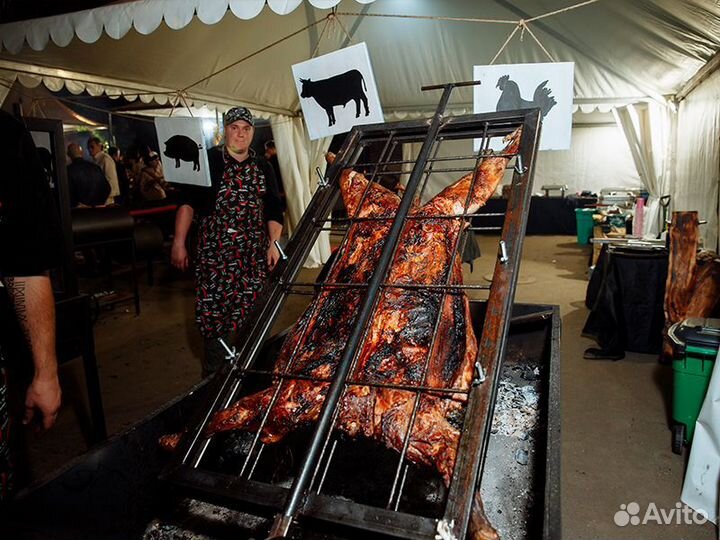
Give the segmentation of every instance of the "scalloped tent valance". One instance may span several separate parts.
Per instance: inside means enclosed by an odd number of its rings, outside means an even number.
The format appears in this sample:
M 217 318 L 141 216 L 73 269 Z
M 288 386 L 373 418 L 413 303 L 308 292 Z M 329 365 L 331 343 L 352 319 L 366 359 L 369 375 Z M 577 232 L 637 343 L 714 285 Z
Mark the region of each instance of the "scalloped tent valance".
M 85 91 L 92 96 L 105 95 L 113 99 L 122 97 L 131 102 L 138 100 L 145 104 L 155 103 L 162 106 L 175 98 L 175 93 L 169 90 L 163 91 L 156 87 L 146 86 L 129 89 L 123 86 L 123 81 L 104 80 L 98 79 L 99 83 L 54 76 L 49 68 L 45 73 L 17 73 L 16 71 L 0 69 L 0 80 L 10 84 L 17 79 L 20 84 L 27 88 L 34 88 L 42 84 L 49 90 L 55 92 L 65 89 L 77 96 Z M 203 99 L 196 98 L 188 98 L 178 109 L 178 115 L 186 115 L 185 102 L 189 107 L 215 109 L 219 112 L 224 112 L 235 104 L 218 98 L 210 97 Z M 614 106 L 635 102 L 634 98 L 621 102 L 576 102 L 573 106 L 572 113 L 591 114 L 595 112 L 608 113 Z M 410 111 L 395 110 L 386 112 L 385 117 L 387 121 L 415 119 L 427 116 L 427 111 L 414 110 Z M 263 105 L 250 106 L 255 116 L 269 120 L 275 113 L 290 115 L 292 111 L 269 111 Z M 447 109 L 454 115 L 472 114 L 472 107 L 452 106 Z M 167 115 L 167 109 L 143 110 L 142 114 L 153 116 Z
M 528 23 L 544 48 L 518 33 L 497 58 L 497 63 L 544 63 L 550 56 L 559 61 L 575 61 L 575 103 L 581 113 L 650 98 L 659 101 L 677 92 L 720 47 L 720 5 L 712 0 L 698 0 L 692 5 L 674 0 L 654 0 L 650 3 L 603 0 L 566 12 L 573 0 L 550 0 L 540 5 L 534 0 L 508 2 L 375 0 L 140 0 L 59 16 L 0 25 L 0 69 L 17 73 L 22 83 L 42 81 L 50 88 L 65 87 L 71 92 L 105 93 L 162 105 L 183 95 L 183 102 L 222 108 L 238 102 L 268 114 L 295 115 L 300 107 L 290 67 L 294 64 L 358 42 L 367 42 L 384 111 L 397 117 L 431 113 L 438 99 L 437 93 L 419 90 L 428 84 L 471 79 L 473 65 L 489 64 L 508 37 L 513 21 L 541 19 Z M 472 90 L 460 87 L 450 105 L 459 110 L 472 108 Z M 337 17 L 331 17 L 327 8 L 338 7 Z
M 274 12 L 280 15 L 290 14 L 305 1 L 320 9 L 329 9 L 338 5 L 341 0 L 140 0 L 133 2 L 86 10 L 65 15 L 41 18 L 0 25 L 1 46 L 13 53 L 20 52 L 25 42 L 36 51 L 44 50 L 50 41 L 61 47 L 68 46 L 75 36 L 85 43 L 95 43 L 104 32 L 113 39 L 121 39 L 133 28 L 142 35 L 148 35 L 155 31 L 163 20 L 172 30 L 179 30 L 188 25 L 195 16 L 204 23 L 209 25 L 219 23 L 228 12 L 243 20 L 253 19 L 261 13 L 266 4 Z M 376 0 L 354 0 L 361 4 L 369 4 Z

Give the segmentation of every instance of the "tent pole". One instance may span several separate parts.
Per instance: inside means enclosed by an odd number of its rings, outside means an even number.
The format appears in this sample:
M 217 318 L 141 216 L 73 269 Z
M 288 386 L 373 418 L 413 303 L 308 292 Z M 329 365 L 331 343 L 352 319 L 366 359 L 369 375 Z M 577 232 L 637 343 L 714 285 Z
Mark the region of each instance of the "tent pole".
M 113 127 L 112 112 L 108 112 L 108 128 L 110 139 L 111 142 L 113 146 L 116 144 L 115 135 L 114 137 Z
M 720 51 L 712 56 L 705 64 L 701 66 L 698 70 L 683 86 L 675 96 L 676 102 L 679 102 L 683 100 L 696 88 L 716 71 L 720 68 Z

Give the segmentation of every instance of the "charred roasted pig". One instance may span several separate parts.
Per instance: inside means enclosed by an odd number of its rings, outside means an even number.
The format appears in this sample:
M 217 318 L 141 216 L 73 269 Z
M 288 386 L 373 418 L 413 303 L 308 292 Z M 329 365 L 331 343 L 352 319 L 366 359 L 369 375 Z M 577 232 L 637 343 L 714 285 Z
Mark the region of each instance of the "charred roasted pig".
M 464 219 L 440 219 L 433 216 L 471 214 L 487 201 L 503 177 L 508 157 L 486 157 L 475 172 L 467 175 L 424 204 L 412 207 L 365 339 L 350 376 L 351 383 L 341 399 L 336 427 L 353 437 L 360 435 L 381 441 L 389 447 L 401 451 L 409 428 L 408 460 L 436 468 L 447 484 L 453 472 L 467 391 L 471 383 L 478 345 L 470 322 L 469 302 L 463 291 L 422 286 L 462 284 L 462 268 L 456 245 L 464 224 Z M 343 171 L 340 184 L 348 215 L 358 218 L 388 218 L 354 221 L 348 232 L 348 238 L 325 282 L 329 285 L 321 289 L 284 342 L 273 371 L 317 380 L 278 378 L 274 386 L 245 397 L 214 415 L 207 429 L 207 436 L 227 430 L 256 430 L 262 425 L 261 440 L 265 443 L 278 442 L 292 430 L 317 420 L 332 378 L 341 357 L 363 299 L 363 288 L 356 285 L 369 283 L 401 199 L 397 195 L 350 169 Z M 458 393 L 417 393 L 397 386 L 456 389 Z M 517 152 L 520 130 L 511 135 L 503 155 Z M 420 400 L 412 427 L 410 423 L 416 398 Z M 178 438 L 169 436 L 163 443 L 172 447 Z

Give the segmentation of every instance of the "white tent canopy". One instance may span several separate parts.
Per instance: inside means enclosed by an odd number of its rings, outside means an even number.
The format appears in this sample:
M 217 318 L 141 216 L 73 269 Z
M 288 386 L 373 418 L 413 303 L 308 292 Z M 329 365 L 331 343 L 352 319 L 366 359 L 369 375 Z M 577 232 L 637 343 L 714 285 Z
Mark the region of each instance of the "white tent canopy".
M 720 48 L 720 3 L 710 0 L 628 2 L 624 0 L 579 1 L 565 0 L 374 0 L 140 0 L 71 14 L 1 25 L 0 81 L 16 74 L 23 85 L 44 84 L 53 90 L 64 86 L 73 93 L 107 94 L 163 104 L 168 102 L 223 109 L 240 102 L 276 122 L 298 115 L 299 107 L 290 65 L 359 41 L 367 43 L 378 83 L 381 101 L 388 120 L 426 114 L 434 108 L 438 92 L 420 92 L 421 85 L 471 79 L 473 65 L 510 62 L 575 61 L 575 104 L 583 111 L 647 101 L 662 103 L 679 91 Z M 699 201 L 701 218 L 710 220 L 706 241 L 713 246 L 717 241 L 717 175 L 692 176 L 694 155 L 689 147 L 686 156 L 677 155 L 683 169 L 671 189 L 679 202 L 695 202 L 686 193 L 692 189 L 716 195 Z M 471 91 L 465 88 L 456 93 L 449 109 L 456 113 L 471 112 Z M 718 170 L 717 152 L 703 153 L 701 171 Z M 315 150 L 307 142 L 304 161 L 311 162 Z M 315 181 L 310 171 L 298 171 L 304 183 Z M 621 160 L 633 163 L 626 146 Z M 592 145 L 584 134 L 584 153 Z M 678 137 L 683 137 L 683 121 L 679 122 Z M 503 49 L 503 43 L 514 30 L 515 34 Z M 629 183 L 640 178 L 633 170 Z M 616 185 L 615 178 L 608 178 L 607 185 Z
M 510 23 L 574 5 L 567 1 L 454 0 L 448 3 L 419 0 L 306 0 L 268 0 L 266 9 L 262 0 L 143 0 L 65 15 L 0 25 L 3 48 L 0 60 L 71 71 L 68 78 L 82 82 L 83 76 L 96 86 L 106 79 L 109 87 L 148 92 L 147 84 L 171 93 L 185 88 L 189 94 L 250 103 L 269 110 L 292 113 L 299 109 L 289 66 L 310 57 L 315 52 L 326 53 L 352 42 L 367 42 L 378 78 L 382 103 L 387 112 L 426 110 L 436 102 L 437 94 L 419 92 L 423 84 L 471 79 L 472 65 L 489 63 L 514 27 Z M 530 22 L 528 27 L 556 61 L 576 61 L 575 95 L 578 101 L 630 100 L 674 94 L 720 47 L 720 6 L 711 1 L 680 2 L 665 0 L 638 3 L 621 0 L 604 0 Z M 546 53 L 529 36 L 518 33 L 496 61 L 509 63 L 547 61 Z M 250 55 L 248 59 L 198 85 L 192 84 Z M 470 89 L 459 93 L 455 104 L 470 107 Z M 323 34 L 329 7 L 336 7 L 340 15 L 331 21 Z M 313 23 L 315 25 L 272 47 L 275 42 Z M 469 19 L 479 19 L 509 22 L 475 22 Z M 381 14 L 424 18 L 385 17 Z

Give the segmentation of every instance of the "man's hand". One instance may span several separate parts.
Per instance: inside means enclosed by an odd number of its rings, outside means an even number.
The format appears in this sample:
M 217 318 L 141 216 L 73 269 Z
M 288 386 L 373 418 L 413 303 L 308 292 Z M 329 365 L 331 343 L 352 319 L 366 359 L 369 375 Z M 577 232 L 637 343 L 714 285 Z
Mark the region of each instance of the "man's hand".
M 191 226 L 194 214 L 194 209 L 190 206 L 185 204 L 180 206 L 177 211 L 175 221 L 175 227 L 174 238 L 171 253 L 171 264 L 183 272 L 189 268 L 189 259 L 186 244 L 187 234 Z
M 274 242 L 270 244 L 267 253 L 267 260 L 268 268 L 271 272 L 275 268 L 280 258 L 280 254 L 278 249 Z
M 189 264 L 189 258 L 187 250 L 184 242 L 174 241 L 172 246 L 171 253 L 171 264 L 177 268 L 182 271 L 187 271 Z
M 35 377 L 27 390 L 25 402 L 25 413 L 22 424 L 27 425 L 31 423 L 34 417 L 36 408 L 40 412 L 42 425 L 43 429 L 49 429 L 55 423 L 59 410 L 61 402 L 61 391 L 57 375 L 41 378 Z

